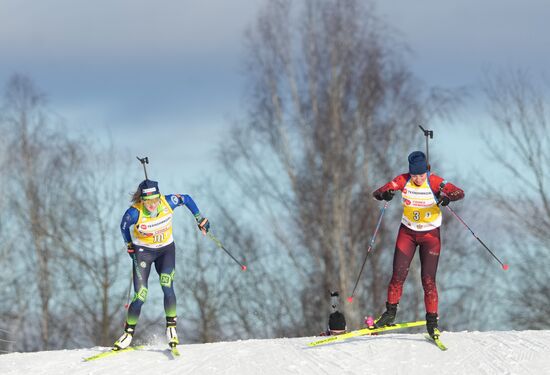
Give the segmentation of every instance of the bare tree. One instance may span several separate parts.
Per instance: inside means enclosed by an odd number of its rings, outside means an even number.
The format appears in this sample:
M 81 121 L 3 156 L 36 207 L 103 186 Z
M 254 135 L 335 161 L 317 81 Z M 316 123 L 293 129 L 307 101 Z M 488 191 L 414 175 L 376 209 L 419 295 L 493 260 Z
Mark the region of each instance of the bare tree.
M 21 296 L 21 288 L 17 288 L 17 274 L 12 259 L 12 248 L 16 239 L 12 231 L 9 230 L 9 226 L 2 220 L 0 223 L 0 269 L 4 270 L 0 274 L 0 286 L 6 291 L 3 295 L 3 303 L 0 309 L 0 354 L 8 353 L 14 350 L 15 343 L 12 338 L 16 336 L 14 333 L 17 328 L 15 324 L 17 316 L 16 316 L 18 296 Z M 0 211 L 6 212 L 7 208 L 7 204 L 6 195 L 2 194 L 0 197 Z M 16 287 L 11 289 L 11 293 L 7 293 L 7 285 L 12 285 Z M 4 171 L 0 166 L 0 174 Z
M 223 151 L 224 166 L 246 195 L 254 201 L 258 215 L 255 225 L 258 235 L 267 237 L 273 233 L 271 246 L 260 256 L 272 258 L 271 271 L 285 277 L 286 283 L 279 285 L 291 310 L 288 325 L 293 334 L 307 334 L 319 329 L 319 321 L 326 321 L 327 291 L 337 289 L 344 295 L 350 294 L 378 215 L 378 204 L 371 199 L 371 191 L 385 179 L 393 177 L 394 166 L 401 165 L 411 146 L 410 138 L 417 132 L 417 124 L 426 122 L 447 108 L 449 97 L 437 92 L 427 93 L 402 62 L 401 45 L 382 22 L 375 17 L 372 8 L 367 8 L 357 1 L 306 1 L 302 8 L 287 0 L 269 1 L 248 35 L 249 58 L 246 71 L 250 81 L 248 118 L 245 125 L 237 126 Z M 350 328 L 357 327 L 367 306 L 383 306 L 390 262 L 382 260 L 391 252 L 380 252 L 380 256 L 372 257 L 361 284 L 361 293 L 368 296 L 346 307 Z M 393 232 L 389 237 L 384 226 L 380 240 L 394 242 Z
M 31 283 L 34 278 L 40 304 L 40 332 L 42 344 L 41 348 L 48 348 L 50 333 L 49 327 L 51 319 L 52 275 L 52 261 L 51 250 L 48 242 L 49 236 L 47 230 L 48 222 L 44 219 L 47 215 L 44 203 L 45 194 L 44 186 L 47 182 L 44 178 L 49 162 L 45 152 L 50 146 L 44 143 L 39 136 L 42 132 L 47 132 L 46 125 L 46 116 L 44 112 L 45 98 L 27 77 L 16 75 L 10 80 L 6 91 L 5 104 L 3 112 L 3 119 L 8 125 L 13 135 L 9 148 L 14 151 L 8 155 L 7 163 L 10 167 L 10 177 L 16 190 L 12 193 L 20 199 L 14 200 L 20 228 L 28 228 L 26 241 L 27 249 L 24 259 L 28 260 L 26 272 Z
M 80 166 L 78 174 L 73 175 L 76 179 L 74 188 L 76 195 L 66 198 L 64 203 L 74 214 L 62 222 L 55 228 L 57 237 L 70 239 L 59 245 L 59 251 L 64 260 L 60 263 L 67 289 L 62 302 L 64 309 L 79 317 L 73 324 L 64 323 L 63 327 L 71 333 L 65 345 L 80 346 L 87 344 L 107 346 L 112 345 L 115 336 L 119 333 L 124 317 L 123 307 L 126 302 L 129 272 L 128 258 L 118 230 L 119 218 L 124 210 L 126 202 L 119 199 L 118 203 L 111 202 L 117 197 L 123 198 L 130 196 L 123 189 L 123 174 L 115 148 L 97 149 L 84 140 L 80 140 L 82 150 L 86 150 L 87 158 Z
M 550 279 L 547 270 L 550 265 L 548 254 L 550 250 L 547 237 L 550 232 L 550 202 L 548 192 L 550 185 L 550 140 L 548 83 L 536 83 L 530 75 L 523 71 L 509 71 L 501 73 L 488 75 L 484 83 L 485 94 L 488 100 L 490 113 L 495 125 L 490 128 L 490 136 L 486 137 L 487 148 L 494 162 L 505 171 L 508 184 L 502 187 L 486 188 L 486 196 L 490 197 L 501 217 L 501 221 L 506 230 L 506 236 L 513 267 L 517 267 L 518 273 L 513 282 L 508 279 L 506 292 L 512 296 L 510 308 L 511 320 L 523 329 L 535 329 L 548 328 L 550 324 Z
M 9 272 L 1 279 L 2 285 L 15 285 L 8 297 L 13 302 L 2 306 L 2 312 L 7 314 L 19 350 L 39 350 L 88 344 L 110 345 L 113 341 L 117 313 L 122 321 L 125 287 L 115 283 L 120 279 L 120 260 L 123 253 L 117 228 L 119 218 L 113 219 L 113 204 L 100 204 L 106 197 L 122 195 L 120 185 L 116 181 L 115 152 L 92 146 L 91 141 L 76 137 L 71 138 L 48 109 L 45 97 L 28 77 L 16 74 L 9 80 L 1 115 L 3 133 L 9 135 L 5 139 L 9 153 L 4 154 L 3 175 L 6 179 L 4 187 L 14 198 L 6 208 L 10 218 L 6 232 L 17 234 L 12 238 L 7 236 L 2 242 L 13 253 L 21 256 L 10 258 Z

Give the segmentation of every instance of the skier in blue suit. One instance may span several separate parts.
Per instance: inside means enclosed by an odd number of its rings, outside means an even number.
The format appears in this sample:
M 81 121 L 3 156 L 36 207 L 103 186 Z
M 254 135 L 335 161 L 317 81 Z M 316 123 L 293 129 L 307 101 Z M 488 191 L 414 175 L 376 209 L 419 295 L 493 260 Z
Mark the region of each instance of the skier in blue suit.
M 200 230 L 205 234 L 209 231 L 210 224 L 208 220 L 202 216 L 196 204 L 189 195 L 179 194 L 161 195 L 156 181 L 145 179 L 138 187 L 131 199 L 132 205 L 123 216 L 120 227 L 129 254 L 132 259 L 134 294 L 132 301 L 128 308 L 124 331 L 121 337 L 114 343 L 114 350 L 126 349 L 131 343 L 142 307 L 147 298 L 148 288 L 148 279 L 153 263 L 159 276 L 160 282 L 164 295 L 164 307 L 166 318 L 166 333 L 170 347 L 175 347 L 179 342 L 176 330 L 176 297 L 174 292 L 173 283 L 175 272 L 175 246 L 172 231 L 172 222 L 173 210 L 180 206 L 186 206 L 194 216 Z

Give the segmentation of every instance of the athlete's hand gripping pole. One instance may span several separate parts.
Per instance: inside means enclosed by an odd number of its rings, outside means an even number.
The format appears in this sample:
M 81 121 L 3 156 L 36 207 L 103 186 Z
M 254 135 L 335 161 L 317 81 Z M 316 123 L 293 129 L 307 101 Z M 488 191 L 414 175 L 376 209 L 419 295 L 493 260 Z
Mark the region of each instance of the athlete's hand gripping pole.
M 348 297 L 348 303 L 352 303 L 358 283 L 365 266 L 367 258 L 374 246 L 375 240 L 382 221 L 383 216 L 390 202 L 386 201 L 380 211 L 380 215 L 373 235 L 369 246 L 365 255 L 364 260 L 359 273 L 356 280 L 352 293 L 350 297 Z

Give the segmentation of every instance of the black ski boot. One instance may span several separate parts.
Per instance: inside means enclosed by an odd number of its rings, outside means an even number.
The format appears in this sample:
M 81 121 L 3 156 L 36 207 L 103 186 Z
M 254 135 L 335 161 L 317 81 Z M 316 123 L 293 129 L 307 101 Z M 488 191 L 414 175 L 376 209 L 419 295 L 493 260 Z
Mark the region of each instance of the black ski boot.
M 375 328 L 378 328 L 393 324 L 396 316 L 397 306 L 399 304 L 391 304 L 388 302 L 386 302 L 386 311 L 376 320 L 374 324 Z
M 434 339 L 438 338 L 440 333 L 438 329 L 438 314 L 436 313 L 426 313 L 426 327 L 429 335 Z

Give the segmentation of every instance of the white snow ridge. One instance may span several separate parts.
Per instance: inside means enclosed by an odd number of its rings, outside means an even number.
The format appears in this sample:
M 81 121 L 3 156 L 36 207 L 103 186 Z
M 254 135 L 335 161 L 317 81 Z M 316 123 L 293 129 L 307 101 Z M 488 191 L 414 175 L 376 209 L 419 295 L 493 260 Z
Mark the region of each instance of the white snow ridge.
M 0 356 L 0 375 L 20 374 L 45 375 L 69 374 L 73 375 L 94 374 L 140 375 L 147 374 L 211 374 L 266 375 L 295 374 L 388 374 L 426 375 L 459 374 L 550 374 L 550 331 L 510 331 L 506 332 L 444 332 L 441 340 L 450 348 L 444 352 L 425 339 L 423 333 L 411 334 L 401 333 L 359 337 L 318 347 L 307 347 L 308 343 L 320 338 L 311 337 L 286 339 L 252 340 L 178 346 L 182 355 L 173 361 L 163 346 L 147 346 L 141 350 L 123 353 L 89 362 L 82 362 L 83 358 L 91 356 L 107 349 L 98 347 L 89 349 L 69 350 L 28 353 L 13 353 Z

